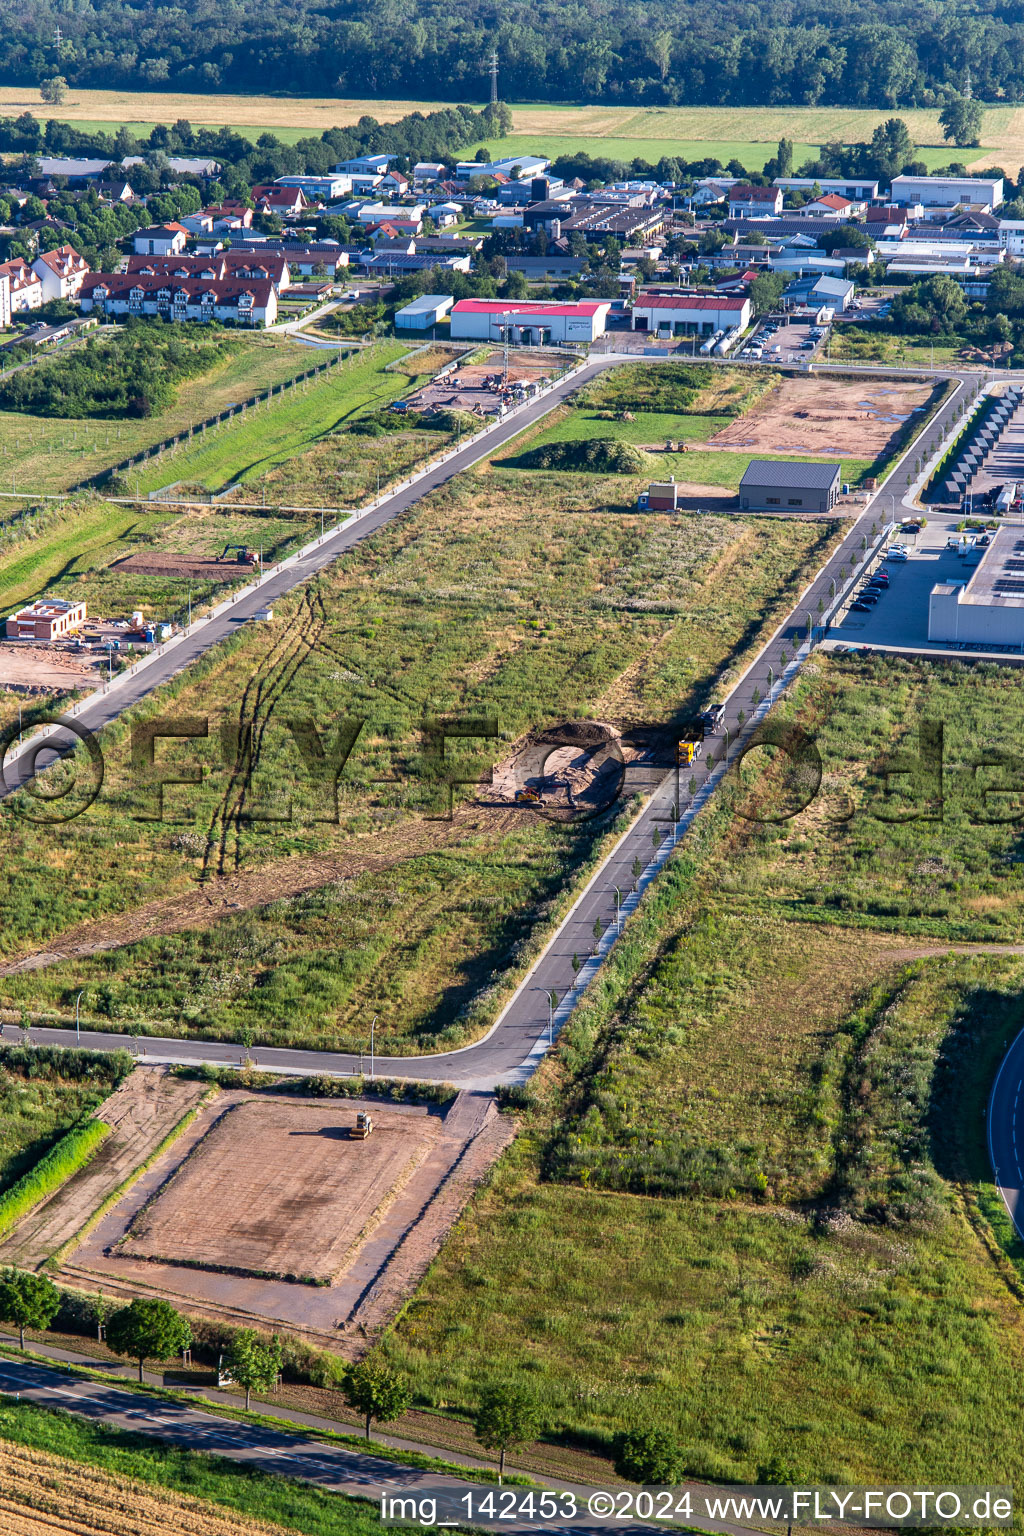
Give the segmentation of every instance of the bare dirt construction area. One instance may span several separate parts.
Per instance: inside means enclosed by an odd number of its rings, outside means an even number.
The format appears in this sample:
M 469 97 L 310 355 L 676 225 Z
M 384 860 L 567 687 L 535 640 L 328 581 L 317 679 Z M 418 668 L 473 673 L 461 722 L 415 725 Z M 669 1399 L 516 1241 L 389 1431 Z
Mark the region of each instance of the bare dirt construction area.
M 0 1536 L 161 1536 L 273 1536 L 283 1528 L 162 1488 L 155 1492 L 138 1481 L 5 1440 L 0 1440 Z
M 373 1112 L 373 1133 L 364 1140 L 353 1139 L 357 1113 L 347 1105 L 249 1101 L 227 1109 L 153 1202 L 141 1211 L 118 1248 L 124 1255 L 327 1285 L 342 1267 L 350 1249 L 376 1221 L 440 1134 L 440 1119 L 428 1116 L 411 1118 L 384 1109 Z
M 114 571 L 147 575 L 193 579 L 215 582 L 233 582 L 252 574 L 256 566 L 198 556 L 192 557 L 170 553 L 149 552 L 127 556 L 112 565 Z
M 483 362 L 465 365 L 450 372 L 445 377 L 433 380 L 409 400 L 410 408 L 422 411 L 452 409 L 497 415 L 501 401 L 501 391 L 490 382 L 500 378 L 503 370 L 503 357 L 501 351 L 495 349 Z M 508 384 L 540 384 L 565 365 L 565 358 L 552 354 L 510 355 Z
M 87 1165 L 61 1186 L 52 1197 L 27 1215 L 0 1246 L 0 1264 L 37 1269 L 78 1234 L 107 1197 L 120 1188 L 188 1114 L 198 1108 L 207 1090 L 203 1083 L 174 1078 L 164 1068 L 145 1068 L 132 1071 L 103 1105 L 96 1116 L 112 1127 L 112 1131 Z
M 13 641 L 0 644 L 0 687 L 8 686 L 20 689 L 29 688 L 42 688 L 46 690 L 70 690 L 94 684 L 98 663 L 95 659 L 84 655 L 80 657 L 53 646 Z
M 462 1091 L 446 1107 L 386 1104 L 370 1099 L 314 1098 L 240 1088 L 224 1090 L 88 1232 L 59 1272 L 69 1284 L 115 1295 L 157 1294 L 188 1310 L 236 1323 L 280 1326 L 358 1355 L 390 1321 L 421 1278 L 477 1185 L 515 1135 L 515 1120 L 499 1114 L 491 1093 Z M 375 1127 L 366 1141 L 351 1140 L 350 1131 L 360 1110 L 370 1113 Z
M 932 385 L 890 381 L 841 381 L 817 375 L 786 379 L 756 407 L 715 434 L 706 445 L 713 449 L 750 449 L 770 453 L 834 454 L 848 458 L 871 459 L 882 452 L 891 438 L 914 413 L 923 410 L 932 394 Z

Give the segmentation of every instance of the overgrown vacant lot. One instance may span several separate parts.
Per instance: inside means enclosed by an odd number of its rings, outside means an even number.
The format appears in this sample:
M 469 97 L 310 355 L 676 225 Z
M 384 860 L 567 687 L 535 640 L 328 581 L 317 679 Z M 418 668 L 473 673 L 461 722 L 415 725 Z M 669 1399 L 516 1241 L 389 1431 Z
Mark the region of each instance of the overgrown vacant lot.
M 165 790 L 163 823 L 136 819 L 155 812 L 155 793 L 130 778 L 125 727 L 109 732 L 106 782 L 98 804 L 78 821 L 42 831 L 22 822 L 13 834 L 19 871 L 3 891 L 7 953 L 58 940 L 78 923 L 74 943 L 128 946 L 0 981 L 0 1000 L 63 1010 L 84 985 L 83 1017 L 132 1019 L 138 1026 L 236 1036 L 245 1027 L 268 1039 L 360 1045 L 375 1011 L 379 1050 L 462 1043 L 489 1022 L 494 997 L 525 957 L 538 927 L 608 828 L 601 822 L 562 829 L 522 811 L 466 805 L 445 821 L 447 775 L 474 780 L 531 728 L 581 716 L 660 724 L 688 716 L 742 662 L 766 627 L 779 622 L 801 581 L 835 536 L 834 528 L 750 519 L 623 516 L 618 482 L 520 475 L 507 483 L 485 469 L 453 483 L 331 567 L 317 586 L 279 605 L 274 625 L 250 629 L 141 709 L 138 716 L 210 714 L 210 735 L 202 741 L 160 744 L 161 760 L 206 772 L 202 784 Z M 309 717 L 332 749 L 343 723 L 364 720 L 341 780 L 337 827 L 330 790 L 311 776 L 286 721 Z M 425 754 L 424 719 L 494 719 L 499 738 L 450 743 L 444 773 Z M 254 720 L 259 761 L 246 782 L 247 723 Z M 233 884 L 211 898 L 196 882 L 223 876 Z M 179 903 L 149 923 L 146 903 Z M 73 861 L 75 882 L 52 878 Z
M 32 1050 L 5 1048 L 0 1051 L 0 1190 L 6 1189 L 32 1167 L 64 1133 L 103 1102 L 116 1082 L 116 1072 L 102 1070 L 87 1057 L 74 1058 L 42 1053 L 37 1057 Z
M 527 1370 L 559 1430 L 609 1435 L 643 1411 L 678 1434 L 689 1473 L 751 1480 L 772 1462 L 796 1479 L 918 1478 L 937 1465 L 966 1480 L 997 1466 L 1009 1482 L 1024 1474 L 1013 1418 L 1022 1405 L 1021 1250 L 991 1185 L 982 1111 L 1005 1044 L 1024 1024 L 1024 961 L 1019 955 L 947 954 L 950 938 L 1019 938 L 1018 830 L 1011 825 L 971 829 L 964 763 L 984 748 L 1013 747 L 1016 683 L 1012 672 L 877 661 L 811 664 L 789 711 L 816 735 L 825 765 L 822 800 L 783 827 L 737 817 L 778 812 L 790 787 L 779 765 L 748 759 L 747 781 L 698 825 L 630 926 L 603 979 L 575 1015 L 556 1059 L 541 1070 L 525 1135 L 423 1285 L 392 1346 L 427 1400 L 470 1406 L 490 1375 Z M 873 812 L 934 808 L 933 785 L 902 778 L 913 794 L 881 797 L 864 770 L 881 755 L 917 747 L 920 716 L 945 720 L 948 780 L 944 822 L 881 823 Z
M 377 1512 L 367 1501 L 355 1500 L 197 1452 L 172 1448 L 145 1437 L 7 1399 L 0 1408 L 0 1530 L 7 1536 L 49 1536 L 55 1529 L 73 1536 L 95 1536 L 115 1530 L 122 1536 L 300 1536 L 360 1536 L 380 1527 Z

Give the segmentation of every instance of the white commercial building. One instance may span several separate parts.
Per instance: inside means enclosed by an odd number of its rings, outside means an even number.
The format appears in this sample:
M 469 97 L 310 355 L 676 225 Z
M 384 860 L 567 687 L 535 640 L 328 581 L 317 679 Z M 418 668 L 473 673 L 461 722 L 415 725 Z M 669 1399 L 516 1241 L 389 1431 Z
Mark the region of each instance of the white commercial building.
M 580 301 L 568 303 L 529 301 L 466 299 L 458 302 L 451 311 L 451 339 L 480 340 L 503 340 L 507 329 L 510 342 L 526 345 L 543 345 L 567 342 L 591 343 L 604 333 L 611 301 Z
M 878 182 L 866 176 L 847 178 L 822 178 L 778 177 L 774 178 L 774 186 L 785 191 L 798 191 L 810 193 L 815 187 L 825 194 L 834 193 L 854 201 L 871 201 L 877 198 L 879 194 Z
M 507 158 L 494 162 L 480 162 L 474 161 L 458 162 L 455 174 L 457 180 L 469 180 L 481 176 L 503 175 L 511 178 L 514 168 L 519 167 L 519 179 L 529 182 L 531 178 L 542 175 L 550 163 L 549 158 L 528 154 Z
M 902 175 L 893 178 L 891 185 L 891 199 L 893 203 L 902 206 L 917 204 L 927 207 L 946 207 L 961 204 L 993 209 L 1003 202 L 1003 177 L 968 177 L 964 178 Z
M 726 330 L 745 329 L 752 319 L 751 300 L 746 295 L 696 294 L 681 290 L 673 293 L 641 293 L 633 305 L 632 316 L 633 329 L 672 334 L 703 334 Z
M 275 179 L 279 186 L 299 189 L 309 201 L 332 201 L 351 193 L 353 185 L 352 175 L 338 174 L 314 175 L 296 174 L 282 176 Z
M 966 581 L 948 581 L 935 584 L 930 594 L 928 636 L 932 642 L 953 642 L 961 644 L 1024 647 L 1024 528 L 1003 525 L 992 536 L 990 544 Z
M 423 295 L 395 312 L 395 326 L 397 330 L 409 330 L 421 332 L 433 327 L 450 311 L 454 303 L 453 297 L 446 295 L 429 295 Z

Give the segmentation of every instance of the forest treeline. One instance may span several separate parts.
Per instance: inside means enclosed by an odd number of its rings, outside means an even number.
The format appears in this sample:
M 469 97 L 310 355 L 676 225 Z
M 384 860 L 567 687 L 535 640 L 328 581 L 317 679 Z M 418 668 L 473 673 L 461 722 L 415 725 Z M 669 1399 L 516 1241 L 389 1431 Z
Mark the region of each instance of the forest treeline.
M 0 81 L 29 84 L 58 73 L 80 87 L 266 92 L 475 101 L 487 98 L 487 64 L 492 48 L 499 50 L 501 95 L 506 100 L 601 100 L 634 104 L 838 104 L 846 106 L 930 106 L 963 87 L 969 70 L 974 95 L 985 100 L 1018 99 L 1024 92 L 1024 15 L 1001 0 L 918 0 L 909 26 L 907 5 L 890 0 L 865 0 L 855 8 L 840 0 L 780 0 L 769 8 L 744 0 L 726 6 L 721 0 L 594 0 L 585 6 L 557 0 L 483 0 L 359 0 L 180 0 L 173 7 L 151 0 L 0 0 L 5 43 L 0 56 Z M 58 55 L 55 40 L 58 22 L 63 36 Z

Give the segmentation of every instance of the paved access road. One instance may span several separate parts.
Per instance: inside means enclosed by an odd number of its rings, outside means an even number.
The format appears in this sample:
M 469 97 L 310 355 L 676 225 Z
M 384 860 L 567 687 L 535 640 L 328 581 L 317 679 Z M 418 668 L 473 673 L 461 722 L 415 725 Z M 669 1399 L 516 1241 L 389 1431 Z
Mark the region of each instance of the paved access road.
M 603 952 L 612 946 L 619 891 L 626 914 L 636 905 L 633 870 L 636 860 L 645 872 L 640 887 L 658 870 L 689 821 L 694 799 L 699 806 L 713 789 L 708 773 L 719 779 L 727 738 L 723 735 L 706 744 L 707 753 L 692 771 L 695 792 L 689 793 L 690 775 L 669 774 L 590 880 L 554 936 L 487 1035 L 474 1045 L 443 1054 L 375 1059 L 374 1068 L 380 1075 L 452 1082 L 460 1087 L 491 1088 L 498 1082 L 523 1081 L 534 1068 L 548 1038 L 570 1015 L 575 1000 L 572 958 L 592 953 L 595 921 L 604 927 Z M 811 621 L 831 602 L 833 586 L 842 587 L 840 571 L 857 565 L 873 524 L 886 521 L 890 504 L 897 510 L 909 460 L 927 461 L 953 425 L 957 405 L 976 377 L 967 376 L 891 474 L 831 557 L 800 596 L 798 603 L 725 699 L 730 760 L 743 752 L 741 711 L 749 734 L 749 718 L 789 667 Z M 370 530 L 402 511 L 427 490 L 482 455 L 477 440 L 465 452 L 465 463 L 456 458 L 387 502 L 355 528 L 341 530 L 298 566 L 280 575 L 286 591 L 320 568 Z M 253 1054 L 259 1068 L 284 1072 L 354 1074 L 369 1066 L 368 1056 L 262 1047 Z M 238 1045 L 148 1037 L 138 1039 L 137 1049 L 150 1061 L 238 1063 L 244 1054 Z M 499 426 L 485 452 L 543 414 L 598 370 L 627 359 L 614 356 L 597 359 L 545 398 Z M 40 1028 L 30 1031 L 34 1042 L 106 1049 L 133 1045 L 128 1035 Z M 236 615 L 227 615 L 206 628 L 189 660 L 206 649 L 237 623 Z M 95 716 L 79 716 L 94 730 L 135 700 L 100 700 Z M 252 610 L 268 600 L 267 587 L 241 602 Z M 139 674 L 138 697 L 155 685 L 150 676 Z M 559 1001 L 552 1023 L 548 999 L 553 992 Z M 580 976 L 585 984 L 596 970 L 596 960 Z
M 987 1111 L 989 1152 L 997 1187 L 1018 1234 L 1024 1239 L 1024 1031 L 1012 1043 L 1001 1065 L 992 1090 Z
M 377 1500 L 383 1492 L 412 1495 L 420 1490 L 444 1488 L 460 1493 L 473 1489 L 483 1491 L 480 1484 L 440 1472 L 426 1471 L 388 1460 L 385 1455 L 359 1451 L 303 1434 L 238 1420 L 178 1402 L 147 1396 L 131 1387 L 84 1379 L 60 1369 L 32 1361 L 0 1357 L 0 1391 L 54 1409 L 61 1409 L 120 1430 L 134 1432 L 176 1448 L 224 1457 L 247 1467 L 304 1481 L 332 1492 Z M 594 1488 L 545 1478 L 542 1486 L 574 1493 L 582 1514 L 575 1520 L 560 1518 L 555 1526 L 501 1521 L 501 1530 L 565 1530 L 581 1536 L 587 1531 L 621 1528 L 628 1524 L 613 1517 L 597 1521 L 586 1512 L 586 1500 Z M 749 1536 L 747 1527 L 713 1519 L 691 1520 L 687 1524 L 721 1536 Z M 641 1536 L 658 1528 L 630 1522 L 627 1530 Z M 700 1493 L 727 1493 L 723 1490 L 703 1488 Z

